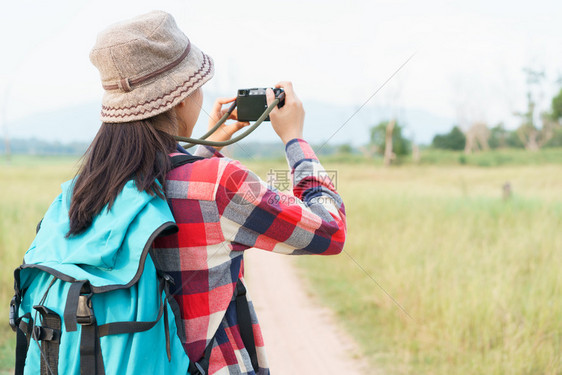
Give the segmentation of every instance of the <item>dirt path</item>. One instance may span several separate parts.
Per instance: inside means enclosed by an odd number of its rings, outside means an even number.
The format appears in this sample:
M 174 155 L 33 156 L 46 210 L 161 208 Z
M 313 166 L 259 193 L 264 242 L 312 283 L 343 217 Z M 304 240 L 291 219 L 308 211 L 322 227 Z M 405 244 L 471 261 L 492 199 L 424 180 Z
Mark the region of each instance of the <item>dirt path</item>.
M 245 255 L 248 289 L 258 315 L 264 338 L 270 367 L 273 375 L 298 374 L 372 374 L 377 372 L 368 371 L 364 362 L 356 358 L 358 353 L 352 340 L 336 325 L 334 315 L 326 308 L 320 307 L 307 293 L 292 264 L 295 258 L 250 249 Z

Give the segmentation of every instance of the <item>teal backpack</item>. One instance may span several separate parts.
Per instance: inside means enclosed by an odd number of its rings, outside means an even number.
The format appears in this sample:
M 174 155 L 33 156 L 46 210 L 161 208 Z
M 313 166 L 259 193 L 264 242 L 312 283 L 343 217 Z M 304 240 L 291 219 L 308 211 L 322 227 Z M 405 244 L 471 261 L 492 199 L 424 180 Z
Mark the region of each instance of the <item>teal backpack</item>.
M 38 227 L 36 238 L 25 255 L 23 264 L 15 270 L 14 296 L 10 304 L 10 324 L 17 333 L 15 374 L 182 374 L 188 374 L 190 363 L 182 345 L 183 330 L 177 304 L 169 293 L 169 287 L 173 280 L 169 275 L 157 272 L 150 253 L 152 243 L 156 237 L 178 231 L 167 201 L 137 190 L 133 181 L 129 181 L 117 198 L 111 210 L 103 209 L 85 233 L 69 238 L 64 237 L 69 229 L 68 209 L 73 185 L 71 180 L 62 185 L 62 192 L 51 205 Z M 188 155 L 173 157 L 173 167 L 201 159 Z

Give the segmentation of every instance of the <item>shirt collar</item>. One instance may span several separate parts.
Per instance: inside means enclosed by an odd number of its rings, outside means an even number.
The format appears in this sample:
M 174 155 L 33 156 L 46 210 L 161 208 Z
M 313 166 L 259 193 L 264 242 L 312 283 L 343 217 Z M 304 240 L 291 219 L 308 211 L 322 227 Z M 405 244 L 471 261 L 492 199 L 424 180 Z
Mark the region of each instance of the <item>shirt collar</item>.
M 191 155 L 191 154 L 178 143 L 177 146 L 177 151 L 181 153 Z

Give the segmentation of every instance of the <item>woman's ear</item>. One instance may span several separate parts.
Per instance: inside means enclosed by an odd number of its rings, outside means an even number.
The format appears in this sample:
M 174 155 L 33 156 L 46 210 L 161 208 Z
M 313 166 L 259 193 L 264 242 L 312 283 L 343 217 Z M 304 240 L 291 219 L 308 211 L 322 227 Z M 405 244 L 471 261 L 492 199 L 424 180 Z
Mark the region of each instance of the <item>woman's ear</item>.
M 185 104 L 186 99 L 183 100 L 176 105 L 176 107 L 180 107 L 180 108 L 186 105 Z

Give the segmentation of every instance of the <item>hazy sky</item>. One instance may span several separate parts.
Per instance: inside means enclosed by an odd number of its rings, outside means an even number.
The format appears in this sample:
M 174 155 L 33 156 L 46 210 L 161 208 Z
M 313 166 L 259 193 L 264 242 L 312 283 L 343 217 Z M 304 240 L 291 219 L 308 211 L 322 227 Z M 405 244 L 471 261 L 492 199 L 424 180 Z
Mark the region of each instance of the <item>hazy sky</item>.
M 525 80 L 521 68 L 528 66 L 547 69 L 546 97 L 551 97 L 556 87 L 553 83 L 562 73 L 562 1 L 396 1 L 158 1 L 39 1 L 19 0 L 3 3 L 0 19 L 0 35 L 3 53 L 0 62 L 0 109 L 7 122 L 31 114 L 91 101 L 99 101 L 102 94 L 98 73 L 87 58 L 97 33 L 107 25 L 157 8 L 170 12 L 193 42 L 215 59 L 216 77 L 205 86 L 209 91 L 226 95 L 235 94 L 237 88 L 271 85 L 280 80 L 292 80 L 302 101 L 317 100 L 359 106 L 414 53 L 413 58 L 368 104 L 387 107 L 398 113 L 405 108 L 419 108 L 451 119 L 482 120 L 492 123 L 504 120 L 513 125 L 512 111 L 525 109 Z

